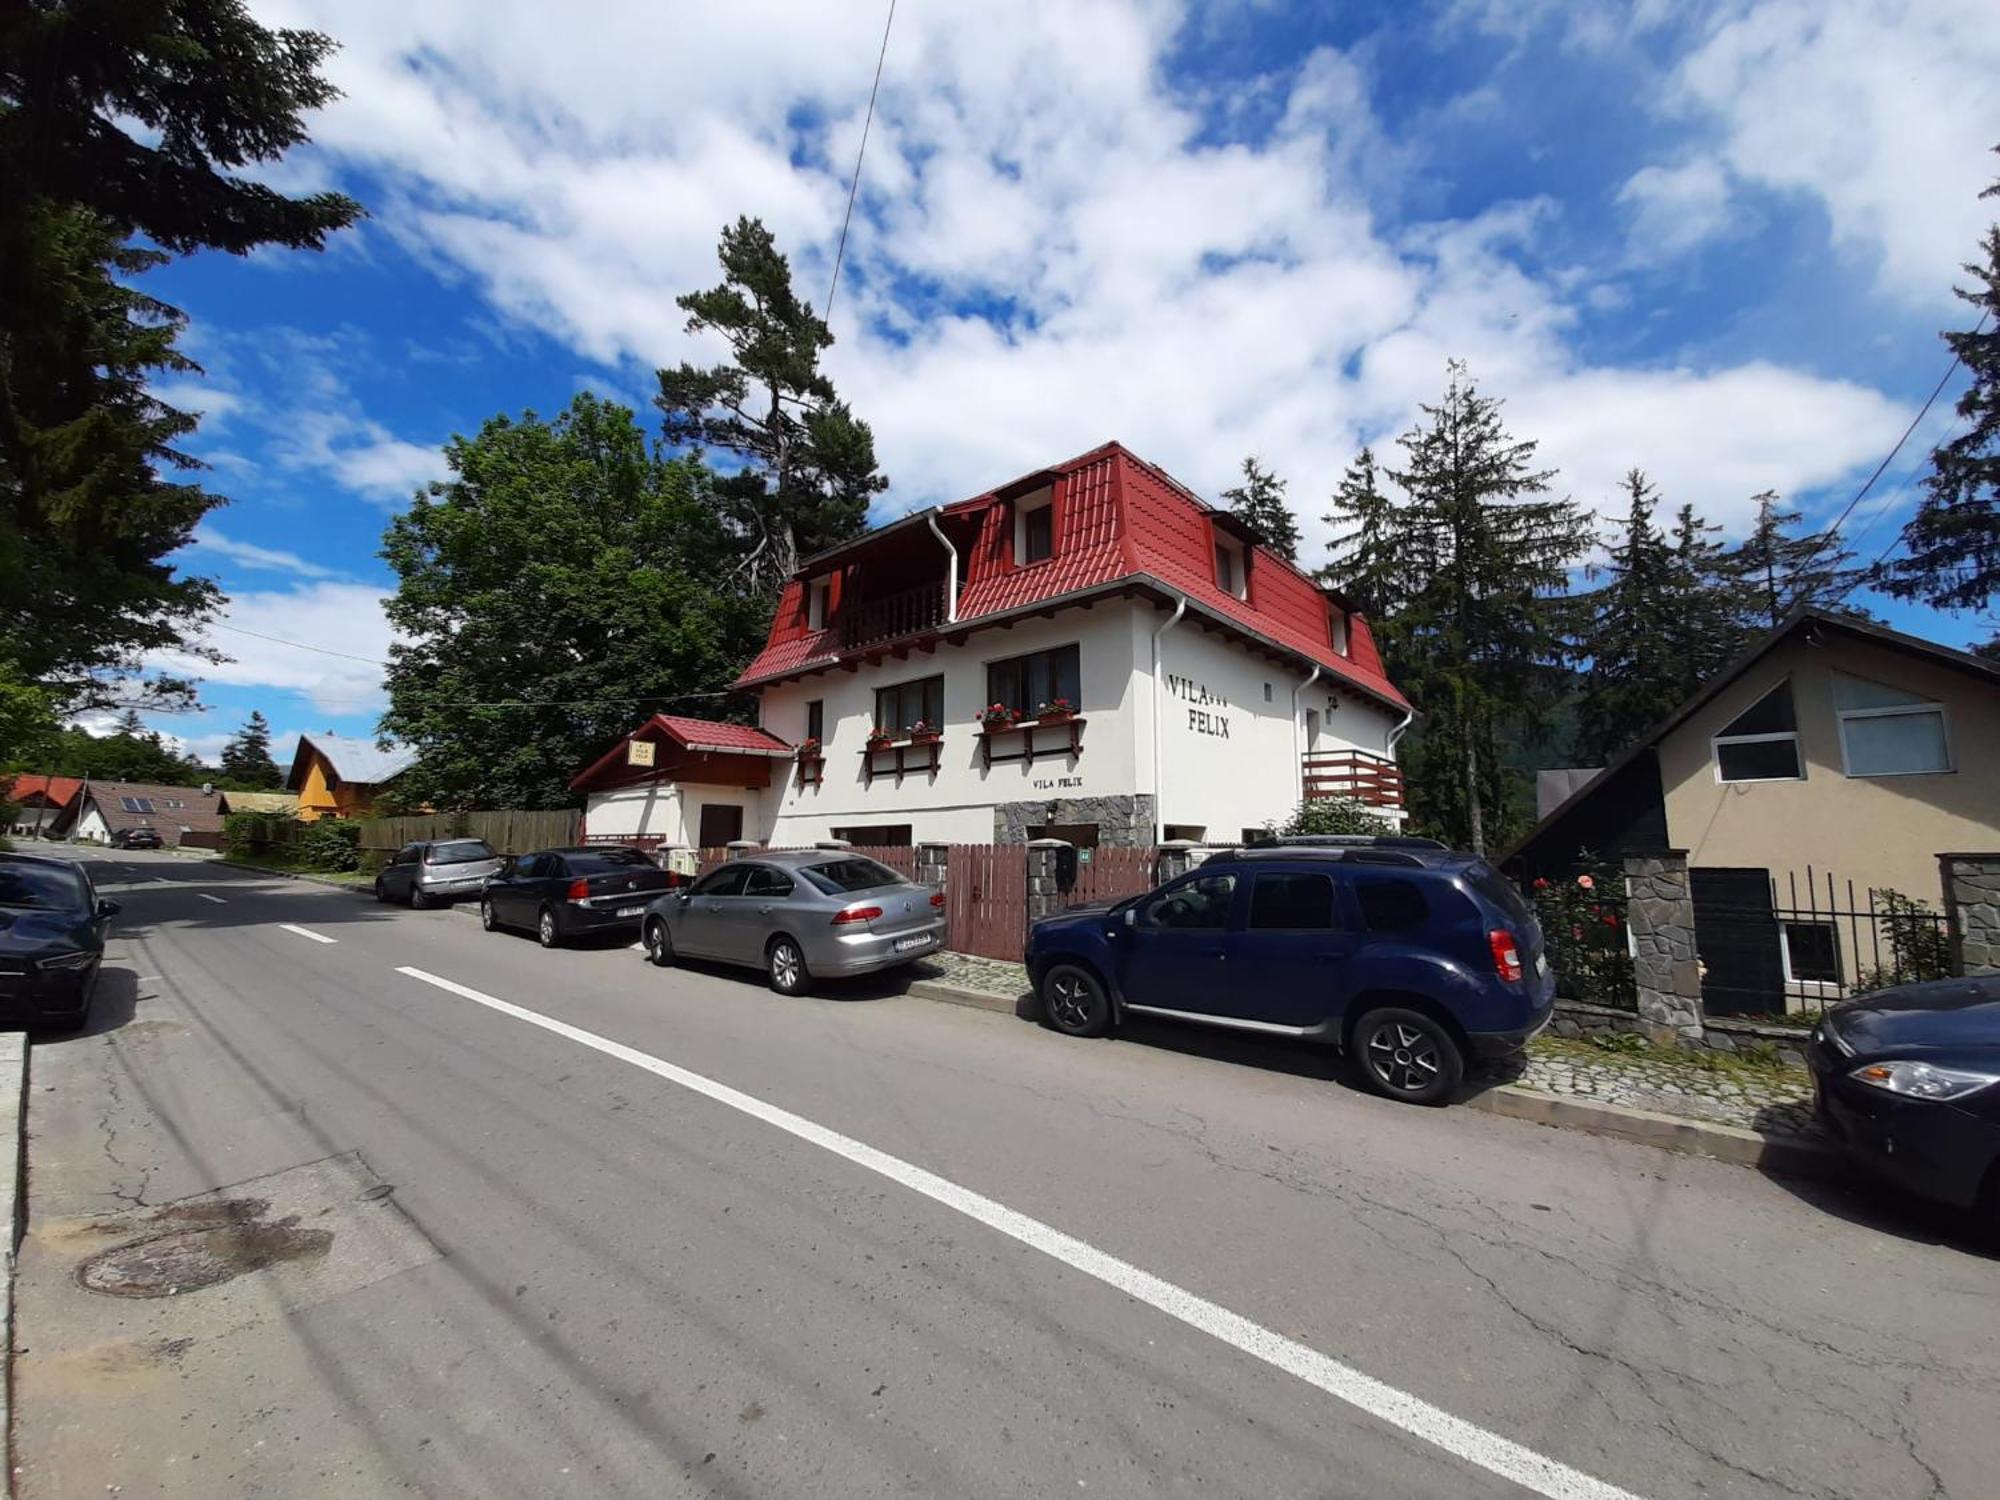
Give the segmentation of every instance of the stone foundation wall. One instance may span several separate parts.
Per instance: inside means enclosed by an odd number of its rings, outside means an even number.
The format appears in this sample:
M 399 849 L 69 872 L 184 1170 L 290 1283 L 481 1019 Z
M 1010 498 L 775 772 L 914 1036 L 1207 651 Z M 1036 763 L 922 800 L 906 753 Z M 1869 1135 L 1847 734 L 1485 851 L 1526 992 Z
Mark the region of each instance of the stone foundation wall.
M 1783 1063 L 1804 1068 L 1807 1034 L 1799 1028 L 1765 1025 L 1744 1021 L 1705 1020 L 1699 1035 L 1677 1035 L 1678 1046 L 1736 1054 L 1764 1048 L 1773 1049 Z M 1628 1035 L 1651 1037 L 1651 1029 L 1636 1013 L 1567 1000 L 1558 1000 L 1547 1034 L 1580 1040 L 1594 1035 Z
M 1155 798 L 1149 794 L 1070 798 L 1053 798 L 995 804 L 994 811 L 994 842 L 1000 844 L 1026 844 L 1030 828 L 1066 824 L 1096 824 L 1099 842 L 1103 846 L 1142 847 L 1152 844 L 1156 825 Z
M 1956 974 L 1967 976 L 2000 974 L 2000 853 L 1954 853 L 1938 855 L 1945 907 L 1953 937 L 1953 964 Z

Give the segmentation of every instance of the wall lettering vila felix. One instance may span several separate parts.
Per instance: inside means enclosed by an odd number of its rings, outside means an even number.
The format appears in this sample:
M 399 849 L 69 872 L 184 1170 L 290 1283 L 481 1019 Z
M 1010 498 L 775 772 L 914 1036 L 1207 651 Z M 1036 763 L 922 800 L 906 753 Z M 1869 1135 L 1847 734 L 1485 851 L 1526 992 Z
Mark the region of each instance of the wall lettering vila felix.
M 1212 691 L 1205 685 L 1184 677 L 1166 673 L 1165 679 L 1170 694 L 1193 705 L 1188 710 L 1188 727 L 1193 732 L 1225 739 L 1230 738 L 1230 720 L 1218 710 L 1229 707 L 1227 699 Z

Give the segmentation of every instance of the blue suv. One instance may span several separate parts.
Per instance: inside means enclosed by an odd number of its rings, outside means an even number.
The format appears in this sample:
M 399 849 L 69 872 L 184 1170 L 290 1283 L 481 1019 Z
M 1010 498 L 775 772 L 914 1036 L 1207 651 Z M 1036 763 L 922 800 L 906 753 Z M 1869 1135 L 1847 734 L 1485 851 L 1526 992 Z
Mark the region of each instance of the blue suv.
M 1126 1015 L 1167 1018 L 1339 1046 L 1355 1059 L 1368 1085 L 1388 1097 L 1414 1103 L 1442 1103 L 1456 1090 L 1470 1060 L 1489 1061 L 1517 1051 L 1548 1022 L 1555 990 L 1538 921 L 1520 893 L 1486 861 L 1425 840 L 1378 838 L 1267 845 L 1218 852 L 1194 870 L 1146 894 L 1105 905 L 1076 907 L 1033 925 L 1024 956 L 1048 1026 L 1072 1036 L 1101 1036 Z

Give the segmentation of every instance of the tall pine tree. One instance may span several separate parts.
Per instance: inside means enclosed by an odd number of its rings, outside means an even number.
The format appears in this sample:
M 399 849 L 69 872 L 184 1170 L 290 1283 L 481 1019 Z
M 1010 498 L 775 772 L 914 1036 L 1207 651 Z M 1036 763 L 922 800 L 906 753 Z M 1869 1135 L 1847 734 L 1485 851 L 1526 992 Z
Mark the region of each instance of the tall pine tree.
M 1323 580 L 1340 588 L 1370 620 L 1382 620 L 1401 604 L 1407 571 L 1395 551 L 1399 539 L 1395 503 L 1382 491 L 1381 478 L 1372 450 L 1365 445 L 1345 473 L 1331 499 L 1334 508 L 1321 519 L 1333 530 L 1328 546 L 1332 556 L 1320 573 Z
M 246 790 L 274 789 L 283 783 L 284 776 L 271 755 L 271 732 L 269 724 L 260 711 L 253 710 L 241 729 L 227 742 L 220 756 L 220 769 L 224 779 L 235 784 L 231 789 Z
M 1576 600 L 1583 614 L 1582 644 L 1590 658 L 1578 706 L 1576 752 L 1581 764 L 1606 764 L 1630 745 L 1682 698 L 1686 673 L 1676 648 L 1679 571 L 1674 549 L 1653 519 L 1659 495 L 1640 470 L 1632 469 L 1624 479 L 1628 510 L 1600 572 L 1608 581 Z
M 1964 266 L 1979 286 L 1955 289 L 1958 296 L 1981 311 L 1973 330 L 1945 332 L 1944 340 L 1973 378 L 1955 407 L 1967 430 L 1934 450 L 1924 499 L 1904 533 L 1908 554 L 1882 569 L 1880 587 L 1896 597 L 1921 599 L 1940 609 L 1985 612 L 1992 635 L 1980 650 L 2000 657 L 2000 620 L 1991 613 L 2000 593 L 2000 223 L 1990 226 L 1983 242 L 1984 261 Z M 1982 197 L 2000 196 L 1998 181 Z
M 1850 592 L 1865 579 L 1866 569 L 1852 566 L 1855 556 L 1830 533 L 1792 534 L 1803 513 L 1783 508 L 1777 493 L 1768 490 L 1753 497 L 1758 517 L 1741 546 L 1725 554 L 1721 566 L 1737 581 L 1746 624 L 1753 630 L 1777 626 L 1796 606 L 1813 605 L 1864 613 L 1843 603 Z
M 1669 639 L 1683 676 L 1677 686 L 1677 701 L 1692 695 L 1735 656 L 1750 636 L 1743 623 L 1740 593 L 1726 562 L 1726 551 L 1717 539 L 1721 529 L 1700 516 L 1692 504 L 1684 504 L 1677 510 L 1672 534 L 1673 606 Z
M 1243 459 L 1243 484 L 1221 492 L 1230 509 L 1254 534 L 1265 547 L 1291 561 L 1296 561 L 1300 536 L 1297 523 L 1285 500 L 1286 482 L 1260 466 L 1254 455 Z
M 870 500 L 889 483 L 877 470 L 871 429 L 840 400 L 818 361 L 834 339 L 828 327 L 794 291 L 789 264 L 761 220 L 741 218 L 720 237 L 723 284 L 678 298 L 690 333 L 718 332 L 731 349 L 729 362 L 703 369 L 686 364 L 658 371 L 665 435 L 671 444 L 725 450 L 743 463 L 739 471 L 714 485 L 725 518 L 746 551 L 742 571 L 754 590 L 772 592 L 796 570 L 799 559 L 848 539 L 864 528 Z
M 1550 702 L 1555 668 L 1566 654 L 1558 604 L 1572 564 L 1591 543 L 1584 517 L 1571 501 L 1543 499 L 1554 473 L 1534 468 L 1535 442 L 1515 440 L 1502 426 L 1499 401 L 1481 395 L 1460 365 L 1454 362 L 1445 395 L 1400 442 L 1407 466 L 1389 473 L 1409 498 L 1393 514 L 1383 540 L 1410 571 L 1403 604 L 1376 627 L 1388 644 L 1391 668 L 1427 717 L 1405 762 L 1414 808 L 1427 826 L 1481 854 L 1499 836 L 1509 802 L 1502 750 L 1507 730 L 1526 724 Z

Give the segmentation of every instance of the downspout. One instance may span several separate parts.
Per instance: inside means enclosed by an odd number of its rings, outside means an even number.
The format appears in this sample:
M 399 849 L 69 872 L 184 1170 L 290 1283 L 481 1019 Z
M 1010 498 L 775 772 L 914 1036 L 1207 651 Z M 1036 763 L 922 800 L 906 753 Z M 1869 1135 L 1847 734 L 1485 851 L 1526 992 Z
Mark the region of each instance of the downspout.
M 1303 682 L 1295 687 L 1292 694 L 1292 715 L 1294 731 L 1294 758 L 1299 790 L 1298 804 L 1303 804 L 1305 797 L 1305 781 L 1301 738 L 1302 730 L 1300 719 L 1300 697 L 1323 674 L 1319 664 L 1315 662 L 1311 675 Z
M 934 508 L 926 517 L 929 529 L 945 548 L 948 558 L 947 596 L 946 601 L 946 623 L 955 623 L 957 606 L 959 557 L 957 551 L 945 536 L 937 522 L 937 514 Z
M 1414 708 L 1409 708 L 1399 723 L 1392 729 L 1387 739 L 1386 750 L 1389 760 L 1394 761 L 1396 747 L 1400 739 L 1413 722 L 1414 716 Z
M 1161 643 L 1163 636 L 1181 621 L 1188 603 L 1185 595 L 1177 595 L 1175 608 L 1171 616 L 1152 633 L 1152 676 L 1153 742 L 1152 749 L 1154 794 L 1156 803 L 1155 816 L 1156 845 L 1163 833 L 1164 798 L 1161 780 L 1163 724 L 1162 720 Z

